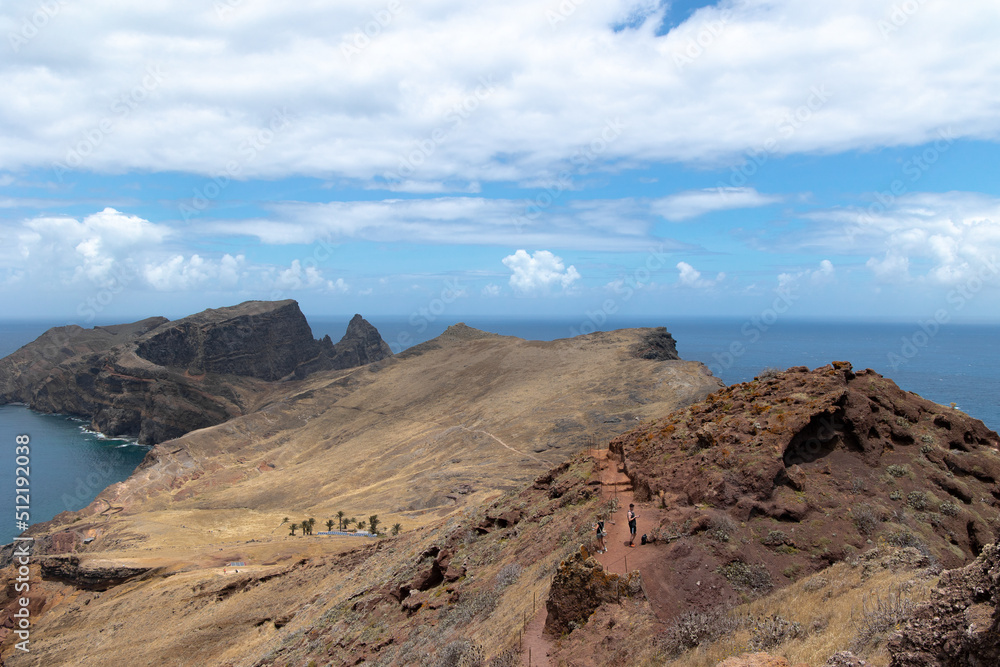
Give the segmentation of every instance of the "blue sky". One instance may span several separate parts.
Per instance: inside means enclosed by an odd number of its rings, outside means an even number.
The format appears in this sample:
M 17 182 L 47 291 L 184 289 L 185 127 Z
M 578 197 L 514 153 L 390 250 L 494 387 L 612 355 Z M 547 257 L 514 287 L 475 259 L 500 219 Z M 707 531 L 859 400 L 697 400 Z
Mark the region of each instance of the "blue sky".
M 0 88 L 0 276 L 6 317 L 54 319 L 81 324 L 159 314 L 173 317 L 251 299 L 296 298 L 309 315 L 396 315 L 404 319 L 433 305 L 448 320 L 483 314 L 574 318 L 604 309 L 611 315 L 754 317 L 783 297 L 790 318 L 1000 320 L 1000 188 L 997 177 L 1000 128 L 1000 5 L 992 1 L 851 0 L 835 3 L 751 0 L 720 2 L 365 0 L 349 3 L 230 0 L 137 3 L 6 2 L 0 12 Z

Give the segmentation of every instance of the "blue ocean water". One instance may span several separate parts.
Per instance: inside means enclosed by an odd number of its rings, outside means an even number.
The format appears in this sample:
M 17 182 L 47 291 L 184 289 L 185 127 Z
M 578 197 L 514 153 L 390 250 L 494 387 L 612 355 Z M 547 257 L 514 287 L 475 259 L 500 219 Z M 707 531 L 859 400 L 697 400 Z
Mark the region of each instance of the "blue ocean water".
M 602 329 L 665 325 L 675 338 L 681 358 L 703 362 L 727 384 L 748 381 L 766 367 L 784 368 L 801 365 L 813 368 L 838 360 L 850 361 L 856 369 L 870 368 L 894 380 L 900 387 L 946 405 L 952 402 L 996 431 L 1000 425 L 1000 325 L 947 324 L 936 329 L 901 323 L 781 321 L 770 324 L 752 320 L 650 317 L 642 318 L 616 318 L 603 323 Z M 89 503 L 105 486 L 127 478 L 149 449 L 122 440 L 107 440 L 85 430 L 83 423 L 63 416 L 35 414 L 23 406 L 0 406 L 0 480 L 11 511 L 8 519 L 0 518 L 0 543 L 19 533 L 14 524 L 15 435 L 29 434 L 32 445 L 31 477 L 32 521 L 43 521 L 66 509 L 78 509 Z M 551 340 L 593 331 L 598 326 L 592 319 L 539 321 L 511 318 L 468 317 L 465 324 L 484 330 L 528 339 Z M 395 352 L 438 335 L 455 320 L 408 319 L 368 317 Z M 8 355 L 59 322 L 0 322 L 0 357 Z M 349 317 L 333 319 L 309 318 L 315 337 L 329 335 L 335 341 L 344 335 Z
M 24 474 L 17 472 L 15 449 L 16 438 L 21 435 L 28 435 L 30 448 L 28 472 L 31 523 L 46 521 L 63 511 L 80 509 L 89 504 L 106 486 L 127 479 L 150 449 L 125 440 L 105 438 L 87 430 L 85 422 L 65 416 L 38 414 L 21 405 L 2 405 L 0 409 L 0 439 L 3 462 L 0 466 L 0 481 L 10 509 L 8 516 L 0 516 L 0 543 L 9 542 L 22 531 L 16 526 L 14 513 L 16 477 Z

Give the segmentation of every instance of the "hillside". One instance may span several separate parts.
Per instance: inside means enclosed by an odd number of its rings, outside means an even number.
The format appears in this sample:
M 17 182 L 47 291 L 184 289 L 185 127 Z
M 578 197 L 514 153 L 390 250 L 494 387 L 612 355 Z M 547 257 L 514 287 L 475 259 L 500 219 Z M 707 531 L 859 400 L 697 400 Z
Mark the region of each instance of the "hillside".
M 391 356 L 391 350 L 369 323 L 356 314 L 343 339 L 334 346 L 329 337 L 316 341 L 296 301 L 273 302 L 252 301 L 231 307 L 207 310 L 172 322 L 160 317 L 125 325 L 89 329 L 73 326 L 55 328 L 0 361 L 0 402 L 23 402 L 38 411 L 87 417 L 93 428 L 107 435 L 136 437 L 142 444 L 153 444 L 254 411 L 272 381 L 304 377 L 312 372 L 356 367 Z
M 36 530 L 44 554 L 35 565 L 37 640 L 30 657 L 12 653 L 8 637 L 3 655 L 10 665 L 111 664 L 127 654 L 132 665 L 508 665 L 521 664 L 586 666 L 664 664 L 741 667 L 758 664 L 858 665 L 837 652 L 851 650 L 877 667 L 919 664 L 920 656 L 948 650 L 935 638 L 969 635 L 968 654 L 992 655 L 994 644 L 975 624 L 997 613 L 1000 588 L 985 582 L 982 595 L 960 597 L 961 581 L 985 581 L 993 560 L 965 574 L 941 572 L 998 555 L 992 546 L 1000 520 L 1000 437 L 969 416 L 901 390 L 892 381 L 842 362 L 811 371 L 797 367 L 725 389 L 699 365 L 671 359 L 662 330 L 625 330 L 544 343 L 488 334 L 458 324 L 434 341 L 360 369 L 316 373 L 272 392 L 259 411 L 157 446 L 133 478 L 107 489 L 93 505 Z M 290 536 L 286 521 L 335 516 L 337 511 L 404 527 L 397 537 Z M 629 548 L 624 509 L 633 501 L 648 543 Z M 592 523 L 607 517 L 607 553 L 597 552 Z M 753 664 L 735 656 L 765 650 L 776 656 Z M 962 610 L 945 619 L 947 634 L 934 634 L 946 605 Z M 154 632 L 168 618 L 171 632 Z
M 303 608 L 320 591 L 411 574 L 427 545 L 401 548 L 389 557 L 374 546 L 357 551 L 357 538 L 290 537 L 286 521 L 315 517 L 321 525 L 339 511 L 361 519 L 377 513 L 384 527 L 402 523 L 401 545 L 422 545 L 425 540 L 463 541 L 474 523 L 476 535 L 518 523 L 513 517 L 489 519 L 484 514 L 503 493 L 518 494 L 525 484 L 574 455 L 645 420 L 701 399 L 722 386 L 701 364 L 676 360 L 670 336 L 662 329 L 623 330 L 548 342 L 499 336 L 457 325 L 436 339 L 394 357 L 346 371 L 318 371 L 302 379 L 268 384 L 256 411 L 155 446 L 128 481 L 108 488 L 84 511 L 63 514 L 30 532 L 39 539 L 38 638 L 30 659 L 58 665 L 72 652 L 90 656 L 73 664 L 104 664 L 126 651 L 135 664 L 161 664 L 168 649 L 204 664 L 223 664 L 229 651 L 237 664 L 245 664 L 258 640 L 271 648 L 292 616 L 312 618 Z M 547 565 L 576 543 L 589 505 L 580 506 L 580 516 L 526 547 L 540 593 Z M 246 598 L 236 595 L 231 606 L 215 604 L 278 576 L 267 589 L 266 611 L 249 618 Z M 500 530 L 485 543 L 477 569 L 489 573 L 502 545 L 519 533 Z M 166 608 L 192 633 L 186 638 L 152 637 L 148 630 L 161 622 Z M 230 561 L 247 562 L 236 578 L 219 570 Z M 97 626 L 113 617 L 133 619 L 99 633 Z M 352 569 L 376 555 L 361 578 Z M 331 593 L 331 606 L 345 602 Z

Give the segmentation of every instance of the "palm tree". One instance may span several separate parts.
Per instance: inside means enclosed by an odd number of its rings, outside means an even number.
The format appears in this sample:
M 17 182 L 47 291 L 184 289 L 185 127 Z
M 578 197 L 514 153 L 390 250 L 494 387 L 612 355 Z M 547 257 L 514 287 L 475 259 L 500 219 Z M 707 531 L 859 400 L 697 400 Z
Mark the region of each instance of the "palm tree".
M 289 521 L 289 517 L 284 517 L 281 523 L 283 524 L 288 522 Z
M 394 523 L 391 529 L 391 535 L 395 536 L 398 535 L 401 530 L 401 524 L 399 523 Z
M 299 527 L 298 524 L 291 524 L 291 530 L 290 535 L 294 537 L 296 529 Z
M 309 528 L 308 532 L 311 536 L 313 533 L 313 528 L 316 522 L 315 518 L 310 517 L 307 521 Z
M 308 533 L 309 525 L 308 520 L 304 520 L 300 523 L 303 535 L 305 535 Z
M 377 535 L 378 533 L 377 528 L 380 522 L 380 521 L 376 513 L 369 517 L 368 524 L 370 528 L 370 533 Z
M 335 514 L 337 514 L 338 520 L 338 530 L 343 530 L 343 522 L 345 514 L 343 511 L 339 511 Z
M 334 519 L 328 519 L 326 522 L 327 531 L 329 532 L 332 531 L 332 527 L 334 523 Z
M 366 523 L 363 519 L 356 522 L 357 527 L 359 531 L 364 531 Z

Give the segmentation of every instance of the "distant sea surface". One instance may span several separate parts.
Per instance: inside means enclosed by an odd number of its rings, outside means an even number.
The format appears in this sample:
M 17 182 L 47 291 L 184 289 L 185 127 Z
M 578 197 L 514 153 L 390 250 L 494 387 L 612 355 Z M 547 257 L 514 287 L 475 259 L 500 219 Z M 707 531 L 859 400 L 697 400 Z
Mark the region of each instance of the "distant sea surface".
M 946 405 L 954 402 L 958 408 L 986 423 L 991 429 L 1000 430 L 1000 325 L 950 324 L 925 329 L 915 324 L 859 322 L 825 322 L 781 320 L 772 324 L 752 320 L 649 317 L 609 319 L 600 329 L 654 326 L 666 326 L 676 340 L 680 358 L 703 362 L 727 384 L 749 381 L 764 368 L 819 367 L 836 360 L 850 361 L 856 369 L 870 368 L 894 380 L 901 388 Z M 8 517 L 0 516 L 0 542 L 7 542 L 20 532 L 14 524 L 15 468 L 14 447 L 17 434 L 28 434 L 31 439 L 31 522 L 46 521 L 61 511 L 84 508 L 105 486 L 128 477 L 149 449 L 125 440 L 111 440 L 87 431 L 84 423 L 64 416 L 35 414 L 23 406 L 0 406 L 0 481 L 10 509 Z M 468 316 L 464 323 L 479 329 L 528 339 L 551 340 L 593 331 L 597 325 L 591 320 L 529 320 L 509 318 L 479 318 Z M 369 317 L 395 352 L 438 335 L 454 320 L 416 318 L 412 320 Z M 59 322 L 0 322 L 0 357 L 6 356 Z M 335 342 L 344 335 L 349 317 L 334 319 L 309 318 L 315 338 L 329 334 Z

